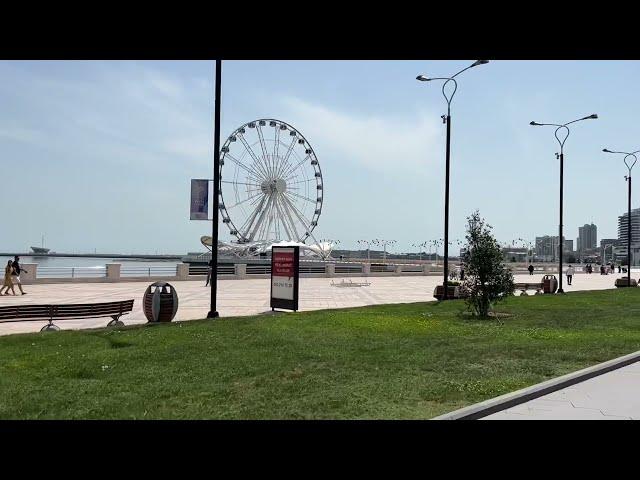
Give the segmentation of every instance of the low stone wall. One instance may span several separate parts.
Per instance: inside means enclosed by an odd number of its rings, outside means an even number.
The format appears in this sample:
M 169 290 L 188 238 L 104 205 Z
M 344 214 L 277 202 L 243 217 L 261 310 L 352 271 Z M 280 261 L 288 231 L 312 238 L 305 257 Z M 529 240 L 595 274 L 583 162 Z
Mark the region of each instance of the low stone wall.
M 21 275 L 22 284 L 94 283 L 166 281 L 182 281 L 186 280 L 205 281 L 207 275 L 189 275 L 189 264 L 182 263 L 176 265 L 176 275 L 168 275 L 164 274 L 139 276 L 123 276 L 121 265 L 116 263 L 106 264 L 106 275 L 101 277 L 49 278 L 38 277 L 38 264 L 22 264 L 26 272 Z M 441 276 L 443 272 L 442 265 L 416 264 L 385 264 L 389 271 L 379 272 L 371 271 L 372 265 L 367 263 L 358 264 L 354 262 L 325 263 L 324 273 L 300 273 L 301 278 L 366 277 L 419 276 Z M 270 274 L 247 274 L 247 264 L 235 264 L 233 274 L 219 274 L 217 279 L 226 280 L 237 280 L 257 278 L 270 278 Z M 551 264 L 537 265 L 534 274 L 557 274 L 557 265 Z M 336 267 L 342 265 L 357 265 L 362 271 L 336 272 Z M 526 265 L 507 265 L 514 274 L 527 274 Z M 580 267 L 576 267 L 576 273 L 583 273 Z M 599 270 L 594 269 L 594 274 L 599 273 Z

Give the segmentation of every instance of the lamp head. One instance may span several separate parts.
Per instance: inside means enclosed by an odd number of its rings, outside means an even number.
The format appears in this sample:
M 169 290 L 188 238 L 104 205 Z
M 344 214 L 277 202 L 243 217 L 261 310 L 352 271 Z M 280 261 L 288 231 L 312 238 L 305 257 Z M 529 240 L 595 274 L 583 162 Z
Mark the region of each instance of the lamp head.
M 430 81 L 430 78 L 427 77 L 423 75 L 418 75 L 416 78 L 416 80 L 421 81 Z
M 535 126 L 540 126 L 542 125 L 534 121 L 532 121 L 531 120 L 530 125 Z
M 591 115 L 583 118 L 586 119 L 598 119 L 598 115 L 597 114 L 593 114 Z
M 606 148 L 605 148 L 601 151 L 608 153 L 613 153 L 613 152 Z
M 476 66 L 486 64 L 490 62 L 487 60 L 478 60 L 472 64 L 471 67 L 475 67 Z

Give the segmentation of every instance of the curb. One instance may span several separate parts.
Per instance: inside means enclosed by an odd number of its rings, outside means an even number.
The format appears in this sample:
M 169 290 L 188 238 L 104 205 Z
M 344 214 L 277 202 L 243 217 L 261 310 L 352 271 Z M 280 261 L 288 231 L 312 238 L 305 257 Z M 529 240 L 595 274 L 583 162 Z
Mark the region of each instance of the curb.
M 432 418 L 432 420 L 475 420 L 526 402 L 592 378 L 640 361 L 640 350 L 633 353 L 605 362 L 559 377 L 497 397 Z

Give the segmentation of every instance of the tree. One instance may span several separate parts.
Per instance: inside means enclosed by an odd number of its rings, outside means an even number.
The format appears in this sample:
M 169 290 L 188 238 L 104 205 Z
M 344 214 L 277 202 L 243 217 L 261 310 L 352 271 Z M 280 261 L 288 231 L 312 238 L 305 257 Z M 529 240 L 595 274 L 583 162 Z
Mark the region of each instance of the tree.
M 465 276 L 462 287 L 462 292 L 466 297 L 467 306 L 477 315 L 486 318 L 489 314 L 491 306 L 508 296 L 514 293 L 514 284 L 512 272 L 503 264 L 503 257 L 501 249 L 491 232 L 492 227 L 486 223 L 477 210 L 467 218 L 468 223 L 466 236 L 467 248 L 462 259 L 465 271 Z

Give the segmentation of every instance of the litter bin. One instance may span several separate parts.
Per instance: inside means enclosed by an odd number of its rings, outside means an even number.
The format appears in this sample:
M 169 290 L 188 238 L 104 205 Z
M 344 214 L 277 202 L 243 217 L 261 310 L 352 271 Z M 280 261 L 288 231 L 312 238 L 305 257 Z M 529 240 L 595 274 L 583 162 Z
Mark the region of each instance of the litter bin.
M 171 322 L 177 313 L 178 305 L 178 299 L 177 294 L 173 286 L 168 283 L 159 281 L 149 285 L 144 294 L 143 301 L 143 308 L 145 316 L 149 322 Z
M 551 294 L 555 293 L 558 287 L 558 283 L 557 279 L 555 275 L 545 275 L 543 278 L 543 293 L 546 294 Z

